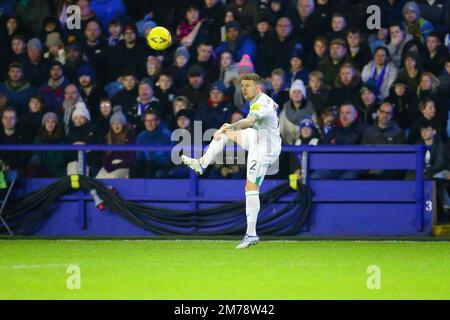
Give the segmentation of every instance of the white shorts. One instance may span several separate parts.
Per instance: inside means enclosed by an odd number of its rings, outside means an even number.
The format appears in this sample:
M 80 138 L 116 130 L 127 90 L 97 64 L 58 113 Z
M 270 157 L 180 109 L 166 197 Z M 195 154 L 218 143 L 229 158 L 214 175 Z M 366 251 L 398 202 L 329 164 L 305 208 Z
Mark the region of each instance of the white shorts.
M 278 159 L 281 149 L 281 144 L 277 146 L 268 145 L 267 139 L 261 139 L 256 130 L 252 128 L 249 128 L 241 131 L 241 140 L 242 144 L 241 147 L 248 151 L 247 162 L 247 180 L 259 186 L 261 185 L 268 170 Z M 276 168 L 275 172 L 271 173 L 273 174 L 277 172 L 279 168 Z

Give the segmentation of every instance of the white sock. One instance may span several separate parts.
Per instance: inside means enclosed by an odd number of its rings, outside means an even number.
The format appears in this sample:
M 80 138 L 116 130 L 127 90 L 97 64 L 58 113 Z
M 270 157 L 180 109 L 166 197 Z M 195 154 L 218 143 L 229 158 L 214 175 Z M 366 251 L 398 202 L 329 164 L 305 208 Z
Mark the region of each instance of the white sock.
M 221 134 L 220 139 L 218 140 L 213 139 L 209 145 L 207 150 L 203 156 L 199 159 L 201 165 L 205 170 L 211 162 L 215 159 L 218 154 L 222 152 L 225 146 L 228 139 L 225 134 Z
M 247 225 L 247 229 L 246 234 L 250 235 L 251 236 L 256 236 L 256 226 L 258 215 L 260 208 L 260 206 L 259 191 L 249 191 L 245 193 L 246 197 L 246 207 Z

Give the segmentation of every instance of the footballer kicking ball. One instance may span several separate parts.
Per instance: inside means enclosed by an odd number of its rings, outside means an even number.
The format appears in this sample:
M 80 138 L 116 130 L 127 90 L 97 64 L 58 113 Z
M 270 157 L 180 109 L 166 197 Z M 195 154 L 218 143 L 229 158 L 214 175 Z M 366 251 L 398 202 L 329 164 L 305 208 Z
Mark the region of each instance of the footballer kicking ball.
M 165 49 L 169 47 L 171 43 L 172 38 L 170 32 L 166 28 L 159 26 L 154 28 L 153 28 L 148 35 L 147 40 L 149 45 L 152 49 L 160 51 Z

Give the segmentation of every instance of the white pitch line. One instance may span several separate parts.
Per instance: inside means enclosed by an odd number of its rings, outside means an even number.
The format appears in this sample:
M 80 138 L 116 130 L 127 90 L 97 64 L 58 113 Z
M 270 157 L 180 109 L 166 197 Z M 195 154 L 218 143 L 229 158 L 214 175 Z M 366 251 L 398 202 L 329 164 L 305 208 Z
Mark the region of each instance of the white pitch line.
M 67 267 L 71 265 L 78 265 L 79 267 L 79 263 L 70 263 L 66 264 L 44 264 L 22 265 L 4 266 L 0 266 L 0 269 L 30 269 L 49 268 L 60 268 Z

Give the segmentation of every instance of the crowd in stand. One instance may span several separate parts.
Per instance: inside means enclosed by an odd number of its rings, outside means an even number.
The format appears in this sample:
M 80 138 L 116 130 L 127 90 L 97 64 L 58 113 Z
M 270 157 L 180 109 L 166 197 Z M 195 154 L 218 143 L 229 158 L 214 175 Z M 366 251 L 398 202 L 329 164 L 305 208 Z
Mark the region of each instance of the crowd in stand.
M 201 121 L 203 131 L 240 120 L 248 114 L 248 103 L 242 98 L 239 77 L 254 71 L 265 79 L 264 92 L 273 98 L 279 106 L 280 127 L 283 143 L 288 145 L 347 144 L 426 144 L 432 148 L 426 153 L 426 178 L 438 175 L 450 179 L 449 125 L 450 85 L 450 0 L 405 1 L 401 0 L 342 1 L 338 0 L 212 0 L 184 1 L 80 0 L 76 1 L 18 0 L 0 1 L 0 101 L 1 115 L 0 144 L 98 144 L 173 145 L 170 134 L 178 128 L 193 133 L 194 121 Z M 101 178 L 156 177 L 186 177 L 189 171 L 171 164 L 170 153 L 161 151 L 135 152 L 88 152 L 87 163 L 90 176 Z M 4 170 L 18 170 L 24 177 L 56 177 L 76 173 L 79 165 L 77 153 L 45 150 L 13 153 L 0 150 Z M 146 35 L 157 25 L 169 28 L 174 41 L 166 51 L 154 51 L 146 43 Z M 209 173 L 210 177 L 245 178 L 245 165 L 216 165 Z M 381 29 L 368 30 L 366 8 L 373 3 L 381 8 Z M 67 7 L 74 4 L 80 6 L 81 29 L 70 29 Z M 299 172 L 299 162 L 296 154 L 281 160 L 289 163 L 281 174 Z M 337 177 L 347 177 L 348 173 L 332 172 Z

